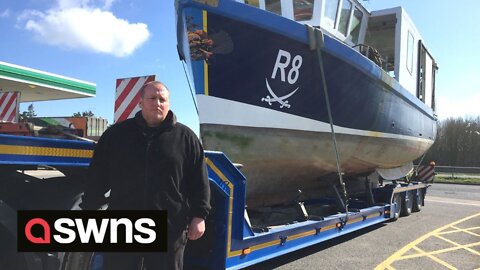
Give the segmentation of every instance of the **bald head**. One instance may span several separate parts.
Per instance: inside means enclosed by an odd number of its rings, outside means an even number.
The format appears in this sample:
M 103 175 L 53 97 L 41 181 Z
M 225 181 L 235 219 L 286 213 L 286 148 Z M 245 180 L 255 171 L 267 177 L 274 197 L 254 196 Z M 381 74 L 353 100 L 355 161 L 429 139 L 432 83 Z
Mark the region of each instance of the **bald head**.
M 148 82 L 143 85 L 142 86 L 139 91 L 140 91 L 141 97 L 142 98 L 144 97 L 145 93 L 145 88 L 150 85 L 159 87 L 166 90 L 168 93 L 169 94 L 170 92 L 168 88 L 163 82 L 159 81 L 150 81 L 152 82 Z

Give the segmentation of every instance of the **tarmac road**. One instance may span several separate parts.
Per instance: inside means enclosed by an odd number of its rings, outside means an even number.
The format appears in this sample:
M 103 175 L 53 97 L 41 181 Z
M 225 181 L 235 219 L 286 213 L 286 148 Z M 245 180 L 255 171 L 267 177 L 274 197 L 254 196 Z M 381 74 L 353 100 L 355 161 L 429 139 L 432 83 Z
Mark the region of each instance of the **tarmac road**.
M 302 269 L 397 269 L 480 269 L 480 186 L 441 184 L 435 184 L 428 189 L 425 205 L 420 212 L 401 218 L 397 221 L 380 224 L 352 234 L 307 248 L 254 266 L 248 269 L 279 269 L 283 270 Z

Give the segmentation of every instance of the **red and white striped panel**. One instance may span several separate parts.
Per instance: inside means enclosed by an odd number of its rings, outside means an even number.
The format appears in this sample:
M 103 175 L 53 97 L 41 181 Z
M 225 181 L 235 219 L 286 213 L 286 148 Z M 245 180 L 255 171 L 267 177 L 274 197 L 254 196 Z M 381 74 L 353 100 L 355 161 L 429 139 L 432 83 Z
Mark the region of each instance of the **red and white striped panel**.
M 20 93 L 18 92 L 0 92 L 0 122 L 18 122 L 19 115 L 19 111 Z
M 117 123 L 125 120 L 134 116 L 136 112 L 140 110 L 139 104 L 140 100 L 140 94 L 139 89 L 146 83 L 155 80 L 155 75 L 151 75 L 147 76 L 135 77 L 129 78 L 117 79 L 116 84 L 116 95 L 114 113 L 114 122 Z
M 435 167 L 430 165 L 422 165 L 418 167 L 418 173 L 417 175 L 418 181 L 427 182 L 431 182 L 434 180 L 435 172 Z

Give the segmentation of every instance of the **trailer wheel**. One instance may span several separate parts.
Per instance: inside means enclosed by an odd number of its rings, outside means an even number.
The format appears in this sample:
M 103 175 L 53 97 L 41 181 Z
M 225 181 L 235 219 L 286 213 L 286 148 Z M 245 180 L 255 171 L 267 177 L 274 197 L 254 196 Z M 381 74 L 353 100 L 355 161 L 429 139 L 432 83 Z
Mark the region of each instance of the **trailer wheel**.
M 424 203 L 424 194 L 423 189 L 418 189 L 416 192 L 414 197 L 414 201 L 412 211 L 415 212 L 419 212 Z
M 412 212 L 413 207 L 414 203 L 414 197 L 412 192 L 410 191 L 406 191 L 404 196 L 402 196 L 402 216 L 409 216 Z
M 400 216 L 402 207 L 402 196 L 399 194 L 395 194 L 393 198 L 393 203 L 396 203 L 396 207 L 394 213 L 394 217 L 393 215 L 392 221 L 396 221 Z
M 65 254 L 63 270 L 93 270 L 93 268 L 91 268 L 91 262 L 93 257 L 93 253 L 89 252 L 70 252 Z

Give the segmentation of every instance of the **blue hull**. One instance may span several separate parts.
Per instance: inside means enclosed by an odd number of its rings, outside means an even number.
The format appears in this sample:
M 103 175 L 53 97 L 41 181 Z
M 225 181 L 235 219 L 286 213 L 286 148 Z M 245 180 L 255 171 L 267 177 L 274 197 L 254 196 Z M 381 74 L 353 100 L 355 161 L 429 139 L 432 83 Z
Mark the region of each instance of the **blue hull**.
M 208 35 L 215 43 L 212 47 L 211 54 L 208 58 L 193 60 L 191 64 L 197 94 L 204 94 L 279 111 L 323 122 L 329 122 L 327 114 L 316 52 L 309 49 L 307 29 L 299 23 L 241 4 L 229 1 L 221 1 L 216 9 L 212 9 L 207 13 Z M 432 110 L 412 95 L 369 60 L 347 46 L 326 35 L 323 57 L 326 78 L 335 125 L 349 128 L 410 136 L 431 140 L 435 138 L 435 118 Z M 283 81 L 279 70 L 271 77 L 280 50 L 290 53 L 292 59 L 297 55 L 301 56 L 302 62 L 295 84 L 290 84 L 286 73 Z M 266 88 L 266 79 L 278 97 L 286 95 L 298 87 L 298 91 L 288 99 L 289 106 L 282 106 L 278 103 L 270 104 L 264 100 L 270 95 Z M 190 30 L 199 30 L 203 17 L 200 9 L 209 10 L 208 6 L 195 8 L 185 8 L 185 16 L 191 16 Z M 204 59 L 208 61 L 208 94 L 205 88 L 205 73 Z M 224 46 L 234 47 L 227 53 L 216 53 L 215 48 Z M 222 44 L 226 39 L 214 39 L 220 33 L 227 35 L 230 44 Z M 183 54 L 189 57 L 190 53 L 184 43 Z M 285 73 L 293 68 L 293 61 L 285 70 Z M 295 34 L 285 34 L 286 29 Z M 282 58 L 280 62 L 284 63 L 286 58 Z M 296 77 L 293 70 L 291 78 Z M 256 23 L 250 24 L 254 18 Z

